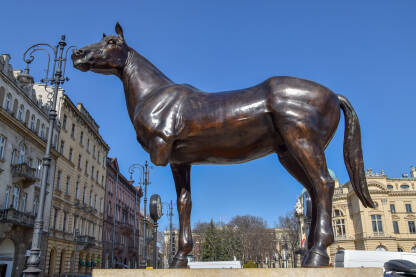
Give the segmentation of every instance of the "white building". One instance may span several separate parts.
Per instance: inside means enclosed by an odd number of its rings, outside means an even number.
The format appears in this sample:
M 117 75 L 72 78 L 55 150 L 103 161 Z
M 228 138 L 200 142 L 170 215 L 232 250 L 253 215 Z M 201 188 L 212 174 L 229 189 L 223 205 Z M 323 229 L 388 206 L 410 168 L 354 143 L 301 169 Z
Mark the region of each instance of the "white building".
M 45 150 L 48 131 L 48 114 L 47 99 L 39 100 L 33 89 L 33 78 L 27 75 L 22 74 L 20 70 L 14 70 L 9 62 L 11 57 L 7 54 L 2 54 L 0 58 L 0 268 L 1 276 L 21 276 L 31 244 L 34 221 L 38 211 L 42 162 Z M 47 184 L 47 191 L 45 201 L 43 234 L 41 249 L 41 267 L 44 267 L 52 192 L 57 153 L 53 148 L 51 154 L 52 162 Z M 54 129 L 54 148 L 58 140 L 59 125 Z

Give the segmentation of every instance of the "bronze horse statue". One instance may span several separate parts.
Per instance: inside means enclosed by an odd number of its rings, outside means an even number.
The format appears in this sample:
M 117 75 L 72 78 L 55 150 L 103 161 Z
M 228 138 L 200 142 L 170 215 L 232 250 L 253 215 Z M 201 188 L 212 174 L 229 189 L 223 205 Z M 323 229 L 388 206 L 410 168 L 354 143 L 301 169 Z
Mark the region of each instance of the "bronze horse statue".
M 192 249 L 193 245 L 190 222 L 192 204 L 191 199 L 190 173 L 192 164 L 230 164 L 246 162 L 276 152 L 281 163 L 308 191 L 312 199 L 313 215 L 308 241 L 308 252 L 303 261 L 303 267 L 316 267 L 329 265 L 329 259 L 326 249 L 334 240 L 331 222 L 332 199 L 334 191 L 334 182 L 328 171 L 324 151 L 333 137 L 339 123 L 341 108 L 345 117 L 344 159 L 354 191 L 365 207 L 374 207 L 366 182 L 362 152 L 360 125 L 356 114 L 350 102 L 344 97 L 315 82 L 292 77 L 272 77 L 259 84 L 249 88 L 232 91 L 213 93 L 204 92 L 188 84 L 176 84 L 167 77 L 146 59 L 126 44 L 121 26 L 117 22 L 115 29 L 117 36 L 103 36 L 102 40 L 75 51 L 72 56 L 74 67 L 82 71 L 90 70 L 97 73 L 117 75 L 123 83 L 128 113 L 136 131 L 138 143 L 150 154 L 151 160 L 155 165 L 164 166 L 170 164 L 176 188 L 180 228 L 179 235 L 179 248 L 170 266 L 172 268 L 183 268 L 187 266 L 186 256 Z

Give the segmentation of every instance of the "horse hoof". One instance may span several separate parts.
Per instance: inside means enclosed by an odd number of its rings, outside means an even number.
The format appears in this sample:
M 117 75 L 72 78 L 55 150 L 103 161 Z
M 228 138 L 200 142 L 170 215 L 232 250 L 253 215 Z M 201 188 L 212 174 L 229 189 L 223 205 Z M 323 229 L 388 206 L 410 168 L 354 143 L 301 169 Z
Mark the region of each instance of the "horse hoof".
M 324 249 L 314 248 L 313 246 L 313 248 L 309 250 L 306 256 L 303 261 L 302 266 L 303 267 L 321 267 L 328 266 L 329 264 L 329 257 Z
M 170 265 L 169 269 L 170 268 L 187 268 L 187 265 L 188 261 L 185 257 L 185 259 L 180 259 L 175 257 Z

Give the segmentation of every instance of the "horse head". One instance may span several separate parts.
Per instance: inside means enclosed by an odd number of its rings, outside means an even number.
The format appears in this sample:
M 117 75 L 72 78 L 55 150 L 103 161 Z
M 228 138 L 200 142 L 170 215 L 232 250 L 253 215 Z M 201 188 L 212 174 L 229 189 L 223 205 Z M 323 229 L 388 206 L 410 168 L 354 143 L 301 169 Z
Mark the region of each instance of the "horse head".
M 115 29 L 117 36 L 110 35 L 109 37 L 103 34 L 103 38 L 98 42 L 84 47 L 75 51 L 71 56 L 74 67 L 84 72 L 90 70 L 94 72 L 108 75 L 110 74 L 119 75 L 127 60 L 129 49 L 125 41 L 122 28 L 117 21 Z

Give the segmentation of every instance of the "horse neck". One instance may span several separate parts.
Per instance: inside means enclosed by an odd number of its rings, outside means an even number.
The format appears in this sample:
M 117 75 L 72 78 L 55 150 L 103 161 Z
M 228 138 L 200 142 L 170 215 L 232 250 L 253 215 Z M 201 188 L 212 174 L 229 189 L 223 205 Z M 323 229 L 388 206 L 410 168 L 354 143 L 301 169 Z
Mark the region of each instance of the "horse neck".
M 134 49 L 130 48 L 127 60 L 120 77 L 123 83 L 127 107 L 129 115 L 132 121 L 134 118 L 134 113 L 136 109 L 147 95 L 156 89 L 172 83 L 172 81 L 167 77 L 151 63 L 145 58 L 136 52 Z

